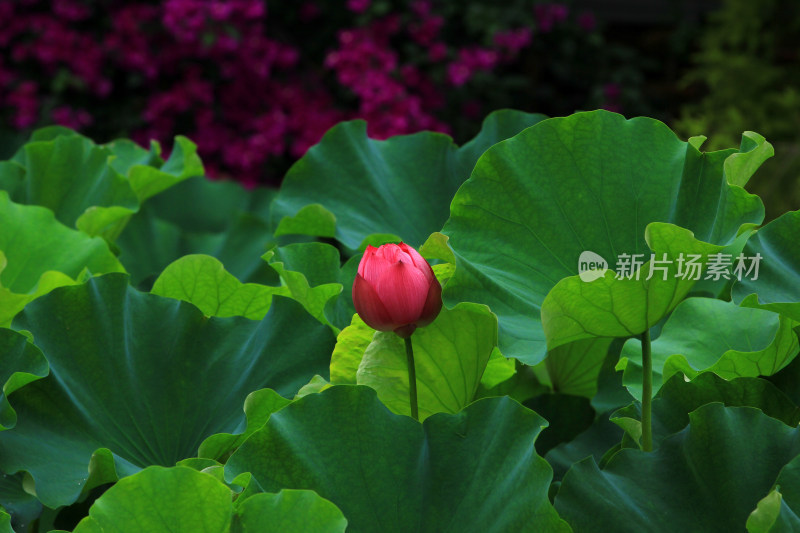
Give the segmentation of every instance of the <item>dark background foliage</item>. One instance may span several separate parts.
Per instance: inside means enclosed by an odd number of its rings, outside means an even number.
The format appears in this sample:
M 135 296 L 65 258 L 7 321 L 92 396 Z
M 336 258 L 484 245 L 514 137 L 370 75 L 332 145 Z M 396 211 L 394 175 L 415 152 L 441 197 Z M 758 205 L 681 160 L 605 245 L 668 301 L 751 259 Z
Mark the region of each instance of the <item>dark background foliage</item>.
M 777 147 L 754 188 L 767 202 L 768 218 L 799 205 L 800 193 L 795 193 L 800 160 L 797 126 L 800 121 L 800 4 L 791 0 L 648 1 L 618 0 L 531 1 L 353 0 L 288 2 L 184 0 L 113 2 L 106 0 L 18 0 L 0 3 L 0 156 L 7 158 L 34 128 L 53 123 L 69 126 L 101 142 L 127 135 L 146 145 L 153 138 L 168 146 L 174 134 L 185 134 L 197 142 L 208 174 L 249 184 L 279 184 L 287 168 L 339 120 L 366 118 L 371 137 L 380 138 L 427 129 L 446 132 L 460 143 L 474 135 L 487 112 L 504 106 L 558 117 L 579 110 L 606 108 L 629 116 L 645 115 L 663 120 L 683 136 L 708 135 L 707 148 L 735 147 L 743 130 L 758 131 Z

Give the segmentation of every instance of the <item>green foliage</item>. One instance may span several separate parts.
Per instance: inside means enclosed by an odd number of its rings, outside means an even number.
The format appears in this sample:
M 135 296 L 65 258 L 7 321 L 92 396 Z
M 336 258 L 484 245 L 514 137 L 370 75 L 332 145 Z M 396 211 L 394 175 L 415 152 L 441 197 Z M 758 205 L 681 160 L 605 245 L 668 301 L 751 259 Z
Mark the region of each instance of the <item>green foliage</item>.
M 757 131 L 771 139 L 778 149 L 776 160 L 766 167 L 753 189 L 764 198 L 770 219 L 796 207 L 800 201 L 797 184 L 800 173 L 800 137 L 796 126 L 800 121 L 800 76 L 796 51 L 800 42 L 800 4 L 791 0 L 769 0 L 758 2 L 743 0 L 725 0 L 717 11 L 710 15 L 693 58 L 694 67 L 683 80 L 684 85 L 700 85 L 708 91 L 699 101 L 684 106 L 676 126 L 681 133 L 689 135 L 701 132 L 707 134 L 712 149 L 733 145 L 744 130 Z
M 705 153 L 678 139 L 662 122 L 641 118 L 629 120 L 612 113 L 599 111 L 546 120 L 505 142 L 493 146 L 481 157 L 471 177 L 459 190 L 451 204 L 451 216 L 443 230 L 456 255 L 456 272 L 444 291 L 445 302 L 474 301 L 487 304 L 498 317 L 500 350 L 506 355 L 534 365 L 546 356 L 545 333 L 540 315 L 545 297 L 562 279 L 577 275 L 580 253 L 591 250 L 612 264 L 619 255 L 648 252 L 645 228 L 652 222 L 668 222 L 685 229 L 659 230 L 663 245 L 656 251 L 668 253 L 670 245 L 690 247 L 684 253 L 712 251 L 688 242 L 694 239 L 717 245 L 731 244 L 744 224 L 759 224 L 764 218 L 760 200 L 737 186 L 728 184 L 723 174 L 724 161 L 734 150 Z M 687 283 L 660 288 L 639 282 L 623 284 L 636 287 L 639 310 L 629 312 L 636 323 L 622 328 L 622 335 L 643 331 L 642 298 L 655 291 L 664 296 L 675 290 L 688 291 Z M 594 292 L 601 289 L 573 278 L 558 287 L 569 295 L 578 285 Z M 612 295 L 620 284 L 610 279 L 602 291 Z M 678 299 L 658 304 L 662 317 Z M 546 346 L 551 349 L 564 342 L 560 341 Z M 620 335 L 619 328 L 609 334 Z M 680 236 L 684 243 L 673 241 Z
M 167 266 L 156 280 L 151 291 L 153 294 L 186 301 L 195 305 L 208 316 L 242 316 L 259 321 L 266 315 L 274 294 L 287 295 L 287 290 L 251 283 L 243 284 L 225 270 L 221 262 L 212 257 L 203 255 L 186 255 Z
M 271 416 L 265 427 L 254 434 L 236 451 L 226 465 L 226 480 L 248 471 L 263 490 L 272 491 L 285 487 L 308 488 L 333 502 L 343 511 L 353 531 L 412 531 L 569 531 L 569 527 L 555 515 L 547 496 L 552 469 L 535 452 L 533 442 L 547 421 L 511 400 L 497 398 L 478 401 L 457 414 L 439 414 L 429 417 L 422 426 L 409 417 L 394 415 L 380 403 L 374 392 L 364 387 L 337 386 L 318 394 L 304 397 Z
M 120 258 L 136 285 L 148 290 L 156 277 L 171 263 L 185 255 L 194 254 L 210 255 L 220 260 L 228 271 L 241 281 L 277 284 L 276 273 L 262 262 L 261 256 L 275 243 L 269 223 L 269 206 L 275 192 L 270 189 L 259 189 L 248 191 L 239 185 L 231 182 L 213 181 L 203 178 L 190 178 L 148 200 L 132 218 L 116 242 L 120 250 Z
M 53 211 L 58 220 L 69 227 L 76 227 L 93 236 L 100 235 L 111 241 L 116 238 L 130 217 L 144 200 L 189 177 L 203 175 L 203 167 L 196 153 L 196 146 L 187 139 L 177 136 L 173 151 L 168 161 L 162 161 L 157 143 L 148 152 L 126 140 L 98 146 L 89 139 L 63 128 L 45 128 L 34 133 L 30 142 L 26 143 L 1 170 L 15 172 L 18 176 L 12 179 L 0 177 L 0 182 L 13 183 L 10 193 L 13 200 L 20 203 L 40 205 Z
M 576 532 L 605 531 L 631 532 L 709 531 L 741 529 L 760 499 L 768 493 L 784 466 L 800 453 L 800 441 L 797 428 L 791 428 L 751 407 L 725 407 L 714 402 L 689 413 L 690 422 L 686 429 L 668 437 L 656 451 L 649 453 L 627 448 L 616 453 L 601 470 L 591 458 L 576 463 L 564 478 L 555 500 L 555 507 Z
M 123 139 L 101 146 L 60 127 L 38 131 L 13 159 L 0 163 L 0 324 L 0 399 L 0 529 L 19 531 L 304 531 L 790 531 L 800 522 L 800 342 L 800 258 L 797 254 L 798 210 L 764 224 L 761 199 L 745 191 L 774 149 L 760 134 L 745 133 L 739 148 L 702 153 L 702 135 L 683 142 L 658 121 L 598 111 L 551 119 L 505 110 L 489 117 L 478 137 L 459 148 L 444 135 L 427 133 L 376 141 L 366 138 L 363 122 L 338 125 L 292 169 L 283 189 L 247 191 L 236 185 L 190 176 L 202 170 L 191 143 L 180 139 L 168 160 Z M 392 333 L 375 332 L 354 313 L 351 291 L 364 247 L 402 239 L 417 245 L 442 285 L 446 305 L 434 322 L 413 334 L 421 424 L 410 417 L 408 369 L 403 342 Z M 759 271 L 710 277 L 715 260 L 760 257 Z M 653 367 L 652 399 L 643 395 L 643 333 L 648 332 Z M 622 254 L 643 254 L 624 277 L 614 272 Z M 689 276 L 677 266 L 686 254 L 696 254 L 699 270 Z M 578 262 L 587 250 L 607 261 L 585 269 Z M 652 428 L 653 452 L 638 450 L 647 426 Z
M 0 325 L 8 325 L 13 317 L 29 302 L 57 287 L 77 283 L 86 273 L 100 274 L 108 272 L 123 272 L 124 268 L 101 238 L 89 236 L 82 232 L 66 227 L 55 219 L 52 211 L 42 207 L 21 205 L 11 201 L 5 191 L 0 191 Z
M 342 123 L 331 129 L 316 146 L 292 166 L 273 205 L 271 216 L 280 233 L 294 233 L 334 237 L 347 247 L 357 249 L 365 237 L 372 233 L 392 233 L 415 247 L 421 245 L 431 233 L 440 229 L 447 218 L 450 199 L 472 170 L 479 156 L 490 146 L 540 121 L 546 117 L 505 110 L 494 113 L 487 118 L 480 133 L 459 149 L 446 135 L 426 132 L 378 141 L 367 138 L 364 121 Z M 331 234 L 331 225 L 335 221 L 335 231 Z
M 685 83 L 702 83 L 708 87 L 708 97 L 685 109 L 684 120 L 679 126 L 680 131 L 694 133 L 701 131 L 708 135 L 714 147 L 730 146 L 744 130 L 758 130 L 774 140 L 797 140 L 796 124 L 800 121 L 800 76 L 797 70 L 783 67 L 786 51 L 797 45 L 800 28 L 800 11 L 794 2 L 782 0 L 770 0 L 754 3 L 743 0 L 725 0 L 719 10 L 711 14 L 697 53 L 693 58 L 697 68 L 687 76 Z
M 267 386 L 289 397 L 315 374 L 327 375 L 327 361 L 334 342 L 330 330 L 305 312 L 301 305 L 291 299 L 277 298 L 265 319 L 259 322 L 237 317 L 205 317 L 197 308 L 183 302 L 139 292 L 128 285 L 128 276 L 113 274 L 91 279 L 84 284 L 60 288 L 29 304 L 13 325 L 30 332 L 50 365 L 49 375 L 18 390 L 10 400 L 17 413 L 17 425 L 0 433 L 0 467 L 4 472 L 28 471 L 35 481 L 37 498 L 50 507 L 73 503 L 81 492 L 152 465 L 171 465 L 195 454 L 202 441 L 214 433 L 234 431 L 243 421 L 241 407 L 249 392 Z M 51 449 L 59 449 L 59 460 L 54 464 L 47 453 Z
M 231 489 L 211 475 L 182 466 L 167 468 L 153 466 L 122 480 L 95 501 L 89 511 L 89 515 L 75 528 L 74 533 L 132 533 L 138 531 L 162 531 L 210 533 L 286 533 L 310 531 L 330 533 L 344 532 L 347 521 L 333 504 L 311 491 L 285 490 L 275 494 L 257 494 L 247 498 L 241 504 L 233 505 Z
M 792 329 L 794 322 L 773 312 L 737 306 L 729 302 L 707 298 L 689 298 L 680 304 L 665 323 L 660 336 L 652 344 L 654 383 L 655 388 L 674 374 L 681 373 L 692 379 L 702 372 L 712 372 L 724 378 L 768 376 L 774 374 L 789 363 L 798 354 L 798 339 Z M 625 370 L 623 381 L 634 397 L 641 400 L 641 342 L 630 338 L 623 347 L 620 366 Z
M 420 421 L 437 412 L 457 413 L 472 401 L 497 341 L 496 337 L 497 323 L 496 317 L 484 306 L 464 303 L 451 310 L 443 309 L 435 322 L 412 336 L 418 389 Z M 381 401 L 395 413 L 411 415 L 408 399 L 409 385 L 406 354 L 402 340 L 392 333 L 376 332 L 370 343 L 364 350 L 357 372 L 356 383 L 375 389 Z
M 303 305 L 309 313 L 323 323 L 330 324 L 325 313 L 326 304 L 342 292 L 339 253 L 333 246 L 323 243 L 313 242 L 292 244 L 268 252 L 264 257 L 278 274 L 288 294 Z
M 732 293 L 734 299 L 745 305 L 755 306 L 780 313 L 800 323 L 800 257 L 800 250 L 797 246 L 797 237 L 800 232 L 800 210 L 786 213 L 763 227 L 745 245 L 745 254 L 754 258 L 757 254 L 762 257 L 758 279 L 745 278 L 735 284 Z

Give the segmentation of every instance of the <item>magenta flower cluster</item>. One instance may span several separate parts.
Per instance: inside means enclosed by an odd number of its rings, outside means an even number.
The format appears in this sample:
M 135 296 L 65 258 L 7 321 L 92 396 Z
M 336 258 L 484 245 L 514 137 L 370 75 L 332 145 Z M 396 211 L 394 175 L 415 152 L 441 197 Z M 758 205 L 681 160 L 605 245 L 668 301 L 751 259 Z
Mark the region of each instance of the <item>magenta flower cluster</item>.
M 450 92 L 467 89 L 476 74 L 514 64 L 537 35 L 553 31 L 570 14 L 564 4 L 535 4 L 517 26 L 494 30 L 481 41 L 465 38 L 462 29 L 435 0 L 413 0 L 384 13 L 369 0 L 308 1 L 268 4 L 266 0 L 182 0 L 110 2 L 79 0 L 18 0 L 0 3 L 0 120 L 18 131 L 54 122 L 79 130 L 93 129 L 131 137 L 146 145 L 151 138 L 164 142 L 179 132 L 195 140 L 210 175 L 228 176 L 251 185 L 263 180 L 271 162 L 296 160 L 336 122 L 354 118 L 367 119 L 369 136 L 380 138 L 423 130 L 452 132 L 447 120 Z M 480 101 L 467 98 L 456 113 L 481 114 Z M 575 21 L 584 31 L 594 31 L 594 18 L 582 13 Z M 312 47 L 310 36 L 329 40 Z M 298 28 L 311 31 L 298 38 Z
M 399 16 L 394 15 L 374 21 L 366 27 L 341 30 L 338 34 L 338 46 L 326 55 L 324 65 L 335 73 L 338 83 L 352 92 L 357 102 L 356 116 L 367 120 L 369 136 L 382 139 L 393 135 L 423 130 L 449 131 L 448 126 L 435 118 L 435 113 L 444 103 L 441 90 L 433 84 L 429 76 L 413 63 L 402 63 L 398 53 L 391 45 L 391 38 L 397 35 L 401 28 Z

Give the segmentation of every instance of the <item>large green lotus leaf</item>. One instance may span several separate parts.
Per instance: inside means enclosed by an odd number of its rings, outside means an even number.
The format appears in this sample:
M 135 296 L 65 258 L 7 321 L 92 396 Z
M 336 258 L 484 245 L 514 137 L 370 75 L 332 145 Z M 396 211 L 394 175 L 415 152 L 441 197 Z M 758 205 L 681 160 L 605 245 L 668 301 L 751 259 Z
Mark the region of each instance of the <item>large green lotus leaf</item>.
M 685 428 L 689 421 L 689 413 L 707 403 L 720 402 L 728 406 L 745 406 L 754 407 L 792 427 L 796 427 L 800 421 L 800 407 L 796 406 L 782 391 L 765 379 L 750 377 L 736 378 L 728 381 L 712 373 L 704 373 L 687 382 L 682 375 L 673 375 L 661 388 L 652 403 L 652 423 L 654 442 L 656 446 L 667 437 Z M 611 418 L 621 426 L 634 429 L 634 440 L 638 440 L 641 430 L 641 404 L 637 402 L 614 412 Z
M 284 216 L 280 221 L 276 229 L 276 235 L 310 235 L 318 237 L 334 238 L 336 235 L 336 216 L 320 204 L 310 204 L 303 207 L 293 216 Z
M 358 386 L 334 386 L 320 393 L 305 396 L 272 415 L 264 428 L 256 432 L 232 455 L 224 470 L 228 481 L 247 471 L 265 492 L 286 488 L 310 489 L 337 505 L 348 519 L 350 532 L 448 532 L 569 531 L 551 507 L 547 495 L 552 473 L 545 461 L 535 454 L 534 441 L 547 421 L 507 397 L 478 400 L 457 414 L 436 414 L 420 424 L 409 417 L 392 414 L 369 388 Z
M 244 212 L 233 216 L 229 228 L 221 233 L 196 234 L 189 232 L 180 231 L 178 242 L 180 247 L 175 258 L 191 253 L 201 253 L 214 256 L 222 262 L 228 271 L 242 281 L 272 285 L 277 285 L 279 280 L 274 271 L 266 265 L 261 256 L 274 245 L 274 239 L 267 224 L 262 218 L 251 213 Z
M 732 303 L 709 298 L 689 298 L 680 303 L 666 322 L 659 337 L 652 342 L 651 349 L 653 369 L 653 392 L 657 392 L 662 382 L 675 373 L 682 373 L 692 379 L 702 372 L 712 372 L 726 379 L 772 375 L 788 364 L 798 354 L 798 339 L 792 328 L 792 321 L 770 311 L 738 306 Z M 620 366 L 625 368 L 623 381 L 633 396 L 641 401 L 642 394 L 641 340 L 629 338 L 622 350 Z
M 213 181 L 203 178 L 190 178 L 148 200 L 132 218 L 116 242 L 121 251 L 120 258 L 136 285 L 148 280 L 144 285 L 148 288 L 165 267 L 182 256 L 190 254 L 204 254 L 211 255 L 222 261 L 228 271 L 240 280 L 275 285 L 278 281 L 277 274 L 260 259 L 273 242 L 272 231 L 267 222 L 268 206 L 274 191 L 264 188 L 248 191 L 233 182 Z
M 788 506 L 783 503 L 782 496 L 779 490 L 781 488 L 777 485 L 770 493 L 759 501 L 756 508 L 748 517 L 746 524 L 747 533 L 791 533 L 800 530 L 800 519 Z
M 12 202 L 4 191 L 0 191 L 0 248 L 7 261 L 0 280 L 3 286 L 20 293 L 32 290 L 36 285 L 42 274 L 49 270 L 57 270 L 75 279 L 85 267 L 96 274 L 115 271 L 123 271 L 122 267 L 103 241 L 98 238 L 91 238 L 82 233 L 64 226 L 57 221 L 50 210 L 37 206 L 27 206 Z
M 197 154 L 197 148 L 195 144 L 183 136 L 176 136 L 169 158 L 158 168 L 152 167 L 152 160 L 128 167 L 126 174 L 134 191 L 140 203 L 190 177 L 204 176 L 204 169 L 201 161 Z M 114 146 L 108 146 L 112 152 L 119 153 Z M 122 143 L 131 141 L 119 141 Z
M 20 473 L 14 475 L 0 474 L 0 508 L 5 509 L 11 516 L 11 525 L 19 531 L 24 531 L 23 524 L 27 524 L 38 517 L 42 511 L 42 504 L 33 496 L 25 491 L 23 487 L 24 475 Z
M 115 157 L 109 161 L 109 164 L 122 175 L 127 175 L 132 167 L 139 165 L 159 167 L 165 163 L 161 157 L 161 147 L 159 142 L 155 140 L 150 140 L 150 148 L 146 149 L 130 139 L 117 139 L 103 145 L 112 152 Z
M 589 427 L 570 441 L 561 443 L 546 452 L 545 458 L 554 470 L 554 480 L 561 480 L 572 465 L 590 456 L 594 457 L 596 463 L 600 463 L 603 457 L 611 450 L 620 444 L 624 433 L 618 425 L 610 421 L 608 412 L 596 417 Z
M 357 372 L 366 350 L 377 332 L 364 323 L 358 314 L 354 314 L 350 325 L 341 330 L 337 337 L 337 341 L 331 357 L 330 368 L 330 375 L 331 383 L 335 385 L 351 384 L 355 385 L 357 381 Z
M 120 251 L 119 258 L 126 270 L 131 276 L 131 283 L 145 290 L 150 288 L 159 274 L 171 263 L 184 255 L 195 253 L 205 253 L 209 255 L 215 255 L 204 250 L 191 250 L 184 244 L 180 228 L 155 216 L 155 211 L 151 201 L 141 206 L 138 212 L 130 218 L 124 230 L 114 243 Z
M 604 413 L 618 409 L 631 403 L 634 399 L 623 383 L 623 371 L 617 370 L 617 365 L 619 361 L 619 357 L 624 341 L 623 339 L 615 339 L 612 343 L 605 360 L 600 371 L 597 382 L 597 393 L 592 397 L 591 401 L 592 405 L 596 412 L 600 413 Z
M 313 287 L 337 281 L 339 277 L 340 265 L 340 258 L 338 250 L 333 245 L 318 242 L 292 244 L 274 249 L 274 253 L 271 257 L 271 265 L 279 271 L 292 271 L 302 273 L 308 285 Z
M 95 206 L 105 207 L 118 206 L 133 213 L 138 207 L 138 199 L 128 180 L 108 164 L 113 155 L 109 149 L 95 144 L 89 139 L 78 135 L 60 135 L 48 140 L 31 141 L 22 147 L 20 161 L 26 169 L 25 187 L 19 189 L 20 197 L 15 197 L 15 201 L 47 207 L 55 213 L 57 219 L 69 227 L 75 227 L 76 223 L 88 208 Z
M 74 533 L 132 533 L 168 531 L 176 533 L 245 533 L 344 532 L 347 522 L 335 505 L 311 491 L 285 490 L 275 494 L 262 493 L 251 496 L 238 506 L 234 506 L 230 489 L 212 475 L 182 466 L 168 468 L 152 466 L 117 483 L 96 500 L 89 510 L 89 516 L 82 520 L 76 528 Z
M 482 131 L 459 150 L 448 136 L 431 132 L 423 132 L 376 141 L 367 137 L 366 123 L 360 120 L 342 123 L 334 127 L 289 170 L 274 203 L 272 215 L 277 235 L 290 232 L 330 236 L 331 224 L 335 220 L 334 237 L 350 249 L 356 249 L 369 233 L 383 233 L 396 235 L 415 247 L 421 245 L 432 232 L 440 230 L 448 216 L 448 207 L 457 189 L 469 176 L 479 156 L 489 147 L 544 119 L 545 116 L 505 110 L 490 115 L 484 123 Z
M 800 358 L 795 357 L 788 365 L 772 376 L 764 377 L 777 387 L 793 401 L 796 405 L 800 406 Z
M 241 533 L 344 533 L 347 527 L 347 520 L 333 503 L 308 490 L 292 490 L 286 489 L 276 493 L 260 493 L 247 498 L 237 509 L 234 526 L 241 525 Z
M 46 271 L 41 277 L 32 291 L 25 293 L 19 294 L 0 286 L 0 326 L 8 326 L 16 314 L 24 308 L 27 303 L 36 298 L 47 293 L 57 287 L 74 284 L 79 282 L 62 273 L 57 271 Z M 0 274 L 7 264 L 7 261 L 4 254 L 0 251 Z M 87 271 L 83 271 L 78 278 L 83 278 Z
M 312 242 L 292 244 L 274 249 L 263 256 L 279 275 L 290 296 L 302 304 L 310 314 L 325 324 L 330 324 L 325 314 L 326 303 L 341 294 L 343 287 L 340 281 L 340 261 L 338 249 L 326 243 Z
M 688 413 L 707 403 L 714 402 L 721 402 L 729 406 L 746 406 L 755 407 L 771 417 L 782 421 L 789 426 L 796 427 L 800 421 L 800 408 L 784 393 L 770 382 L 762 378 L 745 377 L 726 380 L 712 373 L 704 373 L 687 382 L 681 375 L 673 376 L 660 390 L 653 403 L 653 409 L 657 416 L 660 426 L 664 428 L 664 436 L 678 431 L 689 423 Z
M 448 244 L 449 237 L 439 232 L 433 232 L 419 249 L 420 254 L 429 261 L 436 260 L 455 265 L 456 260 L 451 248 Z
M 720 253 L 721 247 L 696 240 L 690 231 L 670 224 L 651 223 L 645 231 L 646 240 L 657 259 L 649 261 L 631 276 L 617 277 L 612 270 L 606 270 L 602 278 L 586 282 L 577 275 L 565 278 L 558 282 L 546 296 L 541 308 L 541 321 L 550 351 L 567 343 L 586 339 L 609 337 L 626 337 L 640 334 L 654 326 L 680 303 L 699 277 L 703 277 L 705 267 L 712 255 Z M 680 265 L 681 254 L 685 257 L 696 257 L 699 268 L 696 273 Z
M 516 367 L 517 363 L 514 359 L 505 358 L 499 350 L 495 347 L 492 352 L 480 381 L 480 388 L 490 389 L 511 378 L 515 375 L 517 371 Z
M 122 477 L 150 465 L 172 465 L 182 459 L 194 456 L 203 440 L 213 434 L 239 431 L 245 424 L 241 406 L 250 392 L 267 387 L 285 396 L 291 396 L 315 374 L 325 376 L 334 340 L 329 328 L 315 321 L 296 301 L 276 296 L 266 317 L 259 322 L 240 317 L 209 318 L 189 303 L 139 292 L 129 286 L 126 275 L 108 274 L 79 285 L 60 288 L 30 303 L 14 322 L 14 326 L 31 332 L 50 365 L 50 375 L 17 390 L 8 399 L 17 412 L 17 426 L 0 434 L 0 468 L 5 472 L 29 471 L 36 483 L 36 493 L 43 504 L 53 507 L 73 502 L 85 488 Z M 52 450 L 57 450 L 58 461 L 53 460 Z
M 15 533 L 11 525 L 11 516 L 0 507 L 0 533 Z
M 239 280 L 272 285 L 278 283 L 279 279 L 275 272 L 265 264 L 261 257 L 273 243 L 271 234 L 263 221 L 247 213 L 238 214 L 229 229 L 219 233 L 199 233 L 187 232 L 171 223 L 151 215 L 139 216 L 144 211 L 152 212 L 146 203 L 140 212 L 134 217 L 116 243 L 121 248 L 120 259 L 127 269 L 132 269 L 132 281 L 143 288 L 150 288 L 158 275 L 172 262 L 186 255 L 201 254 L 213 256 L 222 262 L 227 270 Z
M 472 139 L 458 149 L 457 160 L 465 175 L 465 178 L 469 176 L 481 155 L 492 146 L 500 142 L 511 138 L 531 126 L 548 118 L 546 115 L 527 113 L 512 109 L 502 109 L 491 112 L 483 121 L 479 133 Z
M 321 376 L 316 375 L 305 385 L 298 391 L 294 398 L 295 400 L 307 395 L 321 392 L 333 386 L 330 382 Z
M 451 310 L 443 309 L 433 323 L 416 331 L 411 337 L 414 352 L 420 421 L 436 413 L 456 413 L 472 402 L 496 342 L 497 319 L 485 305 L 463 303 Z M 357 383 L 375 389 L 380 400 L 394 413 L 410 415 L 409 389 L 407 357 L 403 340 L 391 332 L 377 332 L 364 353 L 357 372 Z
M 759 229 L 748 241 L 743 252 L 747 259 L 755 258 L 759 254 L 761 258 L 758 262 L 758 270 L 744 276 L 734 284 L 732 291 L 733 301 L 740 302 L 754 292 L 758 297 L 757 303 L 759 307 L 771 310 L 785 315 L 800 323 L 800 247 L 798 247 L 798 235 L 800 235 L 800 210 L 786 213 Z
M 159 142 L 151 139 L 149 150 L 128 139 L 117 139 L 103 145 L 111 151 L 115 156 L 109 163 L 121 174 L 128 176 L 141 201 L 181 183 L 190 178 L 200 178 L 204 173 L 203 165 L 197 153 L 196 145 L 186 138 L 179 135 L 175 139 L 169 158 L 165 162 L 162 156 L 162 148 Z M 144 170 L 136 167 L 149 167 L 160 172 L 160 175 L 148 181 L 141 176 L 135 177 L 136 173 Z M 168 187 L 161 187 L 162 183 L 169 183 Z
M 800 530 L 800 455 L 782 469 L 776 481 L 775 486 L 769 494 L 759 502 L 757 508 L 749 517 L 747 523 L 748 533 L 773 533 L 792 532 Z
M 591 406 L 588 398 L 564 394 L 556 392 L 539 395 L 524 401 L 523 405 L 532 410 L 547 420 L 549 424 L 537 439 L 536 444 L 537 453 L 544 457 L 548 451 L 560 444 L 571 441 L 580 434 L 585 431 L 594 423 L 595 413 Z
M 526 401 L 539 395 L 551 393 L 552 389 L 547 383 L 540 379 L 542 372 L 537 372 L 534 368 L 514 360 L 515 367 L 515 372 L 507 379 L 491 387 L 484 386 L 483 379 L 474 398 L 477 399 L 501 396 L 507 396 L 521 403 Z
M 140 202 L 190 176 L 202 175 L 203 167 L 196 153 L 196 146 L 184 137 L 176 136 L 171 155 L 165 163 L 160 157 L 160 147 L 155 143 L 149 152 L 126 140 L 115 141 L 105 145 L 97 145 L 89 139 L 65 128 L 45 128 L 34 133 L 30 141 L 23 146 L 14 157 L 14 161 L 25 169 L 24 186 L 15 187 L 12 198 L 21 203 L 42 205 L 54 211 L 58 220 L 70 227 L 76 227 L 92 235 L 101 235 L 112 241 L 116 238 L 130 215 L 138 210 Z
M 334 216 L 336 223 L 335 238 L 351 249 L 356 249 L 368 233 L 394 233 L 413 246 L 419 246 L 431 232 L 440 229 L 446 219 L 448 202 L 467 175 L 455 173 L 455 146 L 450 138 L 440 133 L 424 132 L 377 141 L 366 137 L 366 122 L 360 120 L 337 124 L 288 171 L 273 205 L 273 219 L 278 236 L 288 230 L 280 225 L 281 217 L 295 215 L 306 205 L 319 204 Z M 294 227 L 298 226 L 299 218 L 286 220 Z M 308 220 L 305 232 L 311 232 L 313 220 Z
M 352 288 L 361 258 L 363 254 L 359 254 L 349 258 L 342 266 L 339 275 L 339 282 L 342 286 L 342 291 L 338 298 L 334 298 L 328 301 L 324 310 L 326 318 L 336 327 L 341 329 L 349 325 L 353 316 L 356 312 L 352 298 Z
M 7 400 L 8 395 L 31 382 L 46 376 L 49 372 L 48 364 L 40 350 L 23 335 L 7 328 L 0 328 L 0 384 L 2 388 L 0 392 L 0 430 L 11 428 L 16 424 L 16 413 Z
M 657 450 L 650 453 L 631 448 L 618 451 L 601 471 L 591 458 L 575 464 L 565 476 L 555 500 L 555 508 L 576 532 L 613 532 L 742 531 L 749 515 L 761 498 L 769 492 L 781 469 L 800 453 L 800 431 L 751 407 L 726 407 L 717 402 L 702 407 L 689 414 L 690 422 L 687 428 L 663 441 Z
M 246 189 L 237 182 L 227 181 L 216 181 L 201 177 L 195 177 L 186 180 L 151 198 L 148 203 L 154 206 L 157 216 L 178 226 L 184 230 L 202 233 L 217 233 L 226 231 L 231 225 L 232 220 L 237 213 L 249 213 L 265 222 L 269 221 L 270 205 L 277 191 L 271 188 L 261 187 L 253 189 Z
M 37 129 L 30 133 L 27 142 L 44 141 L 49 141 L 61 136 L 71 137 L 72 136 L 81 136 L 78 132 L 67 127 L 58 125 L 52 125 Z M 12 156 L 12 160 L 19 162 L 24 161 L 25 156 L 23 148 L 24 148 L 24 143 Z
M 543 359 L 547 351 L 539 311 L 547 293 L 563 278 L 578 274 L 580 254 L 585 251 L 597 253 L 613 268 L 620 253 L 647 253 L 645 229 L 650 222 L 668 222 L 692 231 L 698 240 L 722 246 L 734 240 L 742 224 L 761 223 L 765 211 L 760 200 L 740 187 L 728 184 L 723 174 L 724 162 L 735 150 L 702 153 L 689 143 L 680 140 L 662 123 L 645 117 L 626 120 L 620 115 L 600 110 L 542 121 L 514 137 L 487 150 L 476 165 L 472 174 L 452 200 L 450 218 L 442 231 L 448 235 L 457 261 L 456 273 L 443 292 L 448 306 L 464 300 L 486 304 L 499 316 L 499 348 L 503 354 L 533 365 Z
M 204 440 L 198 451 L 198 457 L 213 459 L 224 462 L 235 449 L 248 437 L 263 426 L 272 414 L 291 402 L 270 389 L 263 389 L 249 394 L 244 403 L 244 410 L 246 421 L 245 428 L 237 428 L 236 434 L 224 433 L 213 435 Z
M 255 320 L 261 320 L 266 314 L 271 304 L 273 295 L 289 295 L 288 291 L 281 287 L 274 287 L 251 283 L 243 284 L 232 275 L 226 271 L 222 263 L 208 255 L 186 255 L 170 264 L 155 281 L 151 292 L 161 296 L 183 300 L 194 304 L 207 316 L 242 316 Z
M 94 502 L 89 511 L 89 516 L 77 526 L 74 533 L 123 533 L 169 531 L 173 532 L 226 533 L 230 531 L 233 515 L 232 495 L 228 488 L 210 475 L 182 466 L 168 468 L 152 466 L 136 474 L 119 481 Z
M 554 390 L 561 393 L 592 398 L 597 391 L 597 382 L 602 367 L 613 339 L 608 337 L 593 337 L 559 346 L 550 351 L 545 361 L 546 366 L 551 383 Z
M 12 202 L 5 191 L 0 191 L 0 325 L 6 325 L 30 301 L 56 287 L 73 283 L 86 270 L 93 274 L 124 271 L 122 266 L 102 239 L 90 237 L 79 231 L 66 227 L 55 219 L 51 210 L 42 207 L 22 205 Z
M 14 197 L 17 189 L 24 181 L 25 175 L 25 168 L 17 162 L 11 161 L 0 161 L 0 189 L 7 191 L 10 197 Z
M 764 137 L 757 133 L 750 131 L 746 131 L 742 133 L 742 138 L 739 153 L 733 154 L 725 160 L 724 167 L 724 172 L 728 182 L 741 187 L 745 186 L 751 177 L 761 165 L 765 161 L 774 155 L 774 148 Z

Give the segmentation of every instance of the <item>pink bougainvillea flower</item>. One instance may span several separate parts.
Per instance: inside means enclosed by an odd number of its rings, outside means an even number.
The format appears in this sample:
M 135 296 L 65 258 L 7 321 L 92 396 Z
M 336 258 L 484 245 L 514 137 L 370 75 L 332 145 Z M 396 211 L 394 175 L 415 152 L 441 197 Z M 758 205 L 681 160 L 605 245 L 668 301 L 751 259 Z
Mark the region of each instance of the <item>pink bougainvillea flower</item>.
M 352 291 L 352 295 L 356 311 L 368 326 L 380 331 L 392 331 L 402 338 L 409 337 L 416 329 L 432 322 L 441 310 L 442 302 L 440 285 L 427 261 L 413 248 L 403 243 L 398 244 L 384 244 L 377 248 L 368 246 L 360 262 Z
M 596 26 L 596 19 L 594 13 L 587 11 L 585 11 L 580 13 L 577 19 L 577 23 L 580 28 L 585 31 L 589 32 L 594 30 Z
M 370 6 L 372 0 L 347 0 L 347 8 L 351 11 L 357 13 L 361 13 L 367 10 Z

